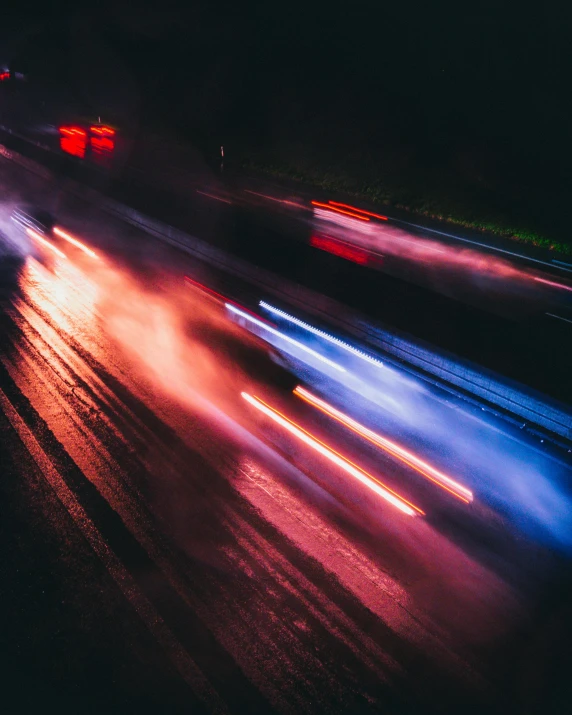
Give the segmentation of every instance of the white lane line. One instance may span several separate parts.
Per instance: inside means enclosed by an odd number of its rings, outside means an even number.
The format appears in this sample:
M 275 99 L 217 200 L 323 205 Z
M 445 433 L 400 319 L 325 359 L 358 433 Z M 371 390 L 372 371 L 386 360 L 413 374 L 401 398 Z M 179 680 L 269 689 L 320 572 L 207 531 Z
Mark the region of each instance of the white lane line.
M 572 320 L 568 319 L 558 315 L 547 312 L 546 315 L 572 324 Z
M 529 261 L 554 268 L 556 264 L 563 263 L 552 259 L 551 262 L 545 261 L 514 252 L 491 245 L 462 237 L 442 231 L 413 223 L 399 219 L 390 219 L 392 221 L 416 228 L 421 230 L 428 231 L 463 242 L 501 253 L 513 256 L 523 260 Z M 555 267 L 565 270 L 571 270 L 558 265 Z
M 205 192 L 196 189 L 196 193 L 203 195 L 203 196 L 229 204 L 233 203 L 231 201 L 221 197 Z
M 572 272 L 572 264 L 558 260 L 554 259 L 553 258 L 551 263 L 556 264 L 564 270 L 566 270 Z
M 215 712 L 227 712 L 227 708 L 209 682 L 159 614 L 153 605 L 140 590 L 130 573 L 109 546 L 93 522 L 83 508 L 33 434 L 1 388 L 0 389 L 0 406 L 47 481 L 83 535 L 104 565 L 121 591 L 152 634 L 165 651 L 183 678 L 203 702 Z

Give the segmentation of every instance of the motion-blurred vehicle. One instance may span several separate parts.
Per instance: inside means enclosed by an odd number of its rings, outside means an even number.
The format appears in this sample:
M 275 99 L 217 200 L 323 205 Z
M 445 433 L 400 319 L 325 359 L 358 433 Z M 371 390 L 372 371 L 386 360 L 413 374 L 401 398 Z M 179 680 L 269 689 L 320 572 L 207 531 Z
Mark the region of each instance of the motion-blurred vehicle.
M 227 373 L 239 371 L 238 379 L 241 389 L 250 389 L 264 387 L 284 393 L 290 394 L 301 381 L 289 369 L 287 362 L 275 348 L 257 336 L 229 321 L 228 326 L 216 325 L 205 322 L 194 325 L 191 332 L 192 338 L 213 354 L 217 361 Z
M 22 205 L 14 209 L 11 217 L 14 224 L 20 232 L 24 233 L 36 250 L 37 257 L 44 261 L 51 261 L 57 256 L 63 259 L 72 258 L 76 260 L 84 256 L 88 256 L 90 260 L 98 260 L 98 255 L 86 244 L 56 224 L 55 217 L 47 210 L 38 207 Z
M 226 378 L 220 382 L 227 382 L 235 399 L 244 390 L 269 391 L 278 396 L 290 395 L 301 380 L 295 375 L 286 357 L 270 344 L 235 321 L 231 316 L 227 308 L 227 299 L 222 295 L 186 276 L 186 283 L 201 301 L 201 308 L 188 316 L 188 335 L 198 350 L 209 357 Z
M 11 218 L 16 227 L 20 230 L 29 235 L 29 230 L 35 232 L 43 238 L 56 242 L 57 240 L 53 231 L 55 224 L 55 220 L 51 213 L 42 208 L 29 205 L 19 205 L 14 208 Z

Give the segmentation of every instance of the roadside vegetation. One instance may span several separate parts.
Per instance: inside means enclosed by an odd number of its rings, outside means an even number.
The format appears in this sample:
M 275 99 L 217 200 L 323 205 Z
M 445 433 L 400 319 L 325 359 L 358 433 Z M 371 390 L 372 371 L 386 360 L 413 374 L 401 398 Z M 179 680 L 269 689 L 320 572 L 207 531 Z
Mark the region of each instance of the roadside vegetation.
M 314 165 L 290 159 L 277 159 L 258 152 L 242 156 L 240 161 L 242 168 L 277 178 L 296 181 L 334 193 L 342 193 L 381 206 L 392 207 L 416 215 L 446 222 L 453 225 L 492 234 L 566 255 L 572 255 L 572 244 L 560 239 L 551 237 L 549 232 L 540 231 L 527 225 L 526 217 L 520 221 L 510 217 L 515 211 L 504 211 L 496 203 L 490 191 L 464 185 L 454 176 L 442 171 L 432 175 L 428 171 L 410 172 L 405 176 L 403 171 L 380 171 L 377 176 L 372 176 L 370 171 L 357 168 L 353 171 L 342 164 L 328 164 L 318 163 Z

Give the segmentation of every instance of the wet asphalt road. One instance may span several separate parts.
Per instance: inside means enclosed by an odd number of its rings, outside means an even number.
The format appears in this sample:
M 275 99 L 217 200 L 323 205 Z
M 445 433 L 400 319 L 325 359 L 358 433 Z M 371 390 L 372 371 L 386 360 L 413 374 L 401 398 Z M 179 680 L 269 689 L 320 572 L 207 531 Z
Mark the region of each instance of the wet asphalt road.
M 0 286 L 1 572 L 3 712 L 23 713 L 52 708 L 71 713 L 150 712 L 520 712 L 522 643 L 533 644 L 534 613 L 562 564 L 550 551 L 530 549 L 538 579 L 510 585 L 445 535 L 383 511 L 376 514 L 334 497 L 260 440 L 240 414 L 226 415 L 212 390 L 201 390 L 210 374 L 171 359 L 180 349 L 175 332 L 162 332 L 165 316 L 197 308 L 181 292 L 164 296 L 164 287 L 186 259 L 158 246 L 154 250 L 135 233 L 124 232 L 122 248 L 100 218 L 91 228 L 100 235 L 101 265 L 95 270 L 82 259 L 48 265 L 2 242 Z M 39 191 L 32 178 L 13 177 L 19 193 Z
M 408 612 L 401 583 L 351 545 L 351 534 L 279 482 L 280 473 L 230 443 L 211 425 L 158 394 L 144 395 L 94 325 L 91 347 L 68 331 L 74 320 L 87 321 L 86 306 L 50 292 L 53 276 L 36 267 L 26 291 L 3 299 L 1 376 L 2 440 L 3 614 L 8 617 L 3 632 L 4 675 L 10 712 L 26 712 L 49 702 L 68 712 L 180 711 L 229 709 L 234 712 L 321 711 L 417 711 L 417 703 L 441 702 L 443 689 L 453 698 L 458 687 L 464 700 L 471 668 L 452 653 Z M 358 588 L 378 588 L 377 606 L 390 612 L 388 622 L 374 615 L 336 576 L 340 559 Z M 335 553 L 338 540 L 355 553 Z M 303 546 L 305 539 L 318 540 L 320 545 Z

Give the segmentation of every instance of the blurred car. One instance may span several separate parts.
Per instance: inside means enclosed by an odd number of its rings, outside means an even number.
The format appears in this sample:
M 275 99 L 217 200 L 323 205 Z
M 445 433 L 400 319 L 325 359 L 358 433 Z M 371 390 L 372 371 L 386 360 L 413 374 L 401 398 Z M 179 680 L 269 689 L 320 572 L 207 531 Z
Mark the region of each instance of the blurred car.
M 57 242 L 53 231 L 55 224 L 55 219 L 51 213 L 42 208 L 28 205 L 19 205 L 14 208 L 11 217 L 13 224 L 20 230 L 26 233 L 30 230 L 40 235 L 42 237 Z
M 88 256 L 90 260 L 99 258 L 97 254 L 87 245 L 71 234 L 56 224 L 56 219 L 50 212 L 40 207 L 25 205 L 20 205 L 13 210 L 11 218 L 13 223 L 19 231 L 25 234 L 27 238 L 37 250 L 37 256 L 43 261 L 48 263 L 56 256 L 65 259 L 71 258 L 75 261 L 83 256 Z
M 276 349 L 260 338 L 241 328 L 231 321 L 226 326 L 205 321 L 194 324 L 190 332 L 192 339 L 204 349 L 211 353 L 226 374 L 237 373 L 236 379 L 241 389 L 254 389 L 263 387 L 279 393 L 291 393 L 300 381 L 291 371 L 286 361 Z

